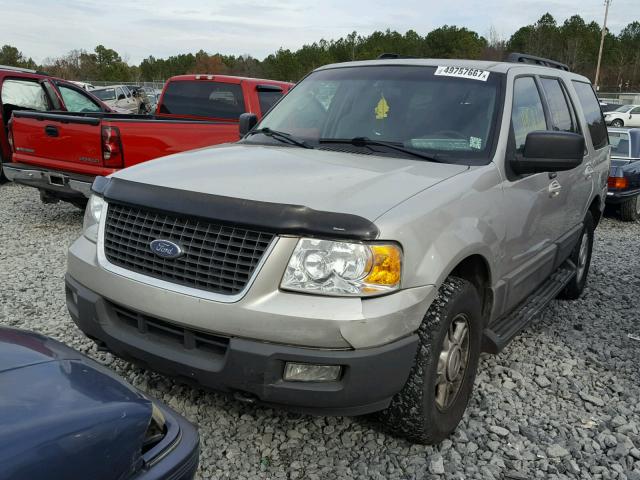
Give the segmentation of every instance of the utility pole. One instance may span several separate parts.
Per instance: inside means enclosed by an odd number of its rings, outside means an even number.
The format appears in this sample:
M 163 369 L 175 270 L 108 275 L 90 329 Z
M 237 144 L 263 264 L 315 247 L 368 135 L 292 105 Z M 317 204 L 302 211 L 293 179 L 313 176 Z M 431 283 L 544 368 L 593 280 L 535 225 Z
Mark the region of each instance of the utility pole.
M 597 92 L 599 88 L 598 81 L 599 83 L 599 75 L 600 71 L 601 61 L 603 50 L 603 46 L 606 33 L 606 27 L 608 15 L 608 11 L 612 0 L 604 0 L 605 9 L 605 13 L 604 22 L 602 29 L 601 38 L 598 56 L 597 67 L 596 71 L 594 84 Z

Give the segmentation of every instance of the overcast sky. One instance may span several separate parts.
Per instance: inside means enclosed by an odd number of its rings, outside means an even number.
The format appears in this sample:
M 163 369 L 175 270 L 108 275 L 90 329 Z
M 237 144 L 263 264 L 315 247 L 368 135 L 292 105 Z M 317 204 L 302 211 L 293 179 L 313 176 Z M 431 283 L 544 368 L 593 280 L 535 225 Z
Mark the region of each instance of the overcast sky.
M 548 10 L 559 23 L 577 12 L 587 21 L 595 20 L 601 23 L 604 15 L 603 0 L 455 0 L 451 1 L 417 0 L 374 1 L 370 0 L 317 0 L 312 2 L 280 0 L 240 0 L 232 2 L 207 0 L 0 0 L 0 45 L 12 44 L 39 63 L 45 58 L 63 55 L 72 49 L 92 50 L 98 43 L 114 49 L 131 63 L 138 63 L 149 55 L 161 57 L 203 49 L 211 53 L 248 54 L 261 59 L 281 47 L 294 49 L 317 40 L 338 38 L 355 30 L 360 34 L 389 29 L 403 32 L 412 28 L 422 35 L 444 24 L 464 26 L 486 37 L 492 25 L 505 40 L 519 27 L 534 22 Z M 629 22 L 640 19 L 640 0 L 613 0 L 608 22 L 611 30 L 616 34 Z

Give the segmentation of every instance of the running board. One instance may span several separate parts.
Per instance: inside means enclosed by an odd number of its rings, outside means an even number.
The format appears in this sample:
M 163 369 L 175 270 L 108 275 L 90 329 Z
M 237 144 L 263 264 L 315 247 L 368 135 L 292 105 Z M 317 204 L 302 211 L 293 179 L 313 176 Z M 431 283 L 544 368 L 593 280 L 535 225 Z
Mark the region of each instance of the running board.
M 511 313 L 501 318 L 483 331 L 482 351 L 490 353 L 498 353 L 561 292 L 568 283 L 576 275 L 576 266 L 568 259 L 541 285 Z

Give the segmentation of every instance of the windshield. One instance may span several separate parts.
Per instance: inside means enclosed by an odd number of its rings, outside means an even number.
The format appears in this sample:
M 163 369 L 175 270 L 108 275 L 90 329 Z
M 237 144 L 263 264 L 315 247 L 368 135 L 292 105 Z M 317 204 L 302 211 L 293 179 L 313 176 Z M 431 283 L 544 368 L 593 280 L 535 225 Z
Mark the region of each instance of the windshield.
M 91 93 L 98 97 L 100 99 L 104 101 L 110 100 L 114 100 L 115 98 L 115 89 L 104 89 L 100 90 L 92 90 Z
M 633 105 L 625 105 L 615 109 L 616 112 L 620 112 L 625 113 L 632 109 L 633 107 Z
M 629 137 L 628 133 L 624 132 L 615 132 L 609 131 L 609 138 L 611 146 L 611 155 L 616 157 L 630 158 L 630 146 Z
M 311 144 L 323 143 L 324 148 L 332 147 L 321 141 L 362 137 L 381 142 L 390 142 L 447 161 L 474 162 L 473 158 L 487 160 L 493 143 L 493 134 L 498 110 L 501 74 L 465 69 L 449 72 L 429 66 L 391 66 L 370 66 L 329 69 L 315 72 L 308 76 L 277 104 L 257 128 L 267 128 L 288 133 Z M 254 135 L 246 141 L 269 141 L 260 135 Z M 461 71 L 472 72 L 464 77 Z M 390 154 L 403 155 L 396 152 L 384 152 Z

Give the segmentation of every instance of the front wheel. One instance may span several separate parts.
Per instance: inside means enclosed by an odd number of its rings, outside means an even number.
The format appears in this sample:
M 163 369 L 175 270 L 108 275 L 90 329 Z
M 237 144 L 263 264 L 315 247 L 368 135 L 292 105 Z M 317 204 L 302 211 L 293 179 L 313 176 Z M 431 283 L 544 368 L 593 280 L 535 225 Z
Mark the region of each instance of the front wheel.
M 624 122 L 620 119 L 616 119 L 612 121 L 611 126 L 613 127 L 620 128 L 624 126 Z
M 393 433 L 418 443 L 431 444 L 440 442 L 452 433 L 460 422 L 470 397 L 479 361 L 482 333 L 481 301 L 476 288 L 466 280 L 450 276 L 441 287 L 437 296 L 427 312 L 417 332 L 420 340 L 415 362 L 405 386 L 393 399 L 389 407 L 378 414 L 378 418 L 386 428 Z
M 576 274 L 559 295 L 558 298 L 570 300 L 578 299 L 582 293 L 585 287 L 590 266 L 593 246 L 595 224 L 591 213 L 587 213 L 580 238 L 573 251 L 570 257 L 576 267 Z
M 626 200 L 620 204 L 620 217 L 623 221 L 627 222 L 631 222 L 636 221 L 640 218 L 640 194 Z

